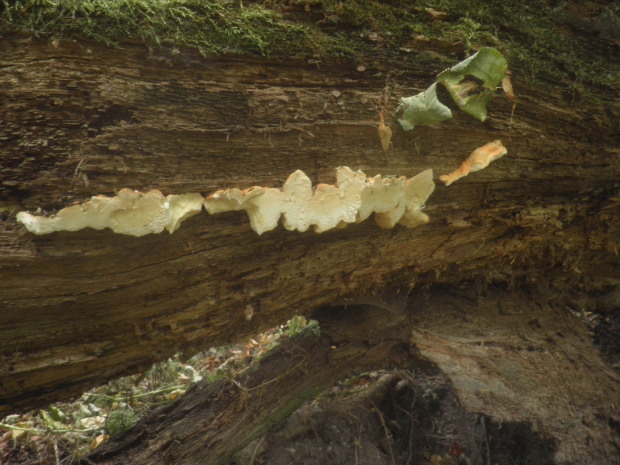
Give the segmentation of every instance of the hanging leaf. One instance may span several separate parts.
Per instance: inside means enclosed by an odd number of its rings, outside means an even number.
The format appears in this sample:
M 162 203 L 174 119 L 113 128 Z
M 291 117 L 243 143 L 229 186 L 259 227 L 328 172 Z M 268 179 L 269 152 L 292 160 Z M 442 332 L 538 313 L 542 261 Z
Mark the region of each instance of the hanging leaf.
M 482 121 L 486 120 L 487 116 L 486 106 L 493 96 L 496 89 L 505 77 L 507 72 L 507 63 L 504 57 L 496 49 L 487 47 L 482 49 L 472 56 L 438 75 L 437 81 L 442 83 L 448 90 L 453 99 L 460 109 Z
M 392 132 L 391 128 L 385 125 L 383 111 L 380 114 L 380 122 L 378 128 L 378 132 L 382 148 L 383 148 L 384 152 L 387 152 L 390 142 L 392 136 Z
M 429 125 L 436 124 L 452 117 L 451 110 L 440 102 L 437 98 L 436 91 L 436 82 L 425 91 L 411 97 L 401 98 L 399 106 L 396 111 L 402 113 L 401 118 L 397 119 L 405 131 L 413 129 L 417 125 Z

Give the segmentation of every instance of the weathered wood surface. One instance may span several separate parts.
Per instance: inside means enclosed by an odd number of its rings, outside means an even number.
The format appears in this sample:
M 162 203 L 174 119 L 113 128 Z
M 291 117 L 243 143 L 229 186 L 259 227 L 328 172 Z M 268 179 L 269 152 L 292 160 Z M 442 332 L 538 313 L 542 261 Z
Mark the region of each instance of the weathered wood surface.
M 154 411 L 126 435 L 99 448 L 88 458 L 99 464 L 118 465 L 155 463 L 172 464 L 203 464 L 252 463 L 241 459 L 243 450 L 257 451 L 261 443 L 270 444 L 281 422 L 306 401 L 353 374 L 397 367 L 411 370 L 415 377 L 433 362 L 452 379 L 460 401 L 467 410 L 486 414 L 499 423 L 522 422 L 529 425 L 554 447 L 555 464 L 615 464 L 620 458 L 620 440 L 612 425 L 620 415 L 616 400 L 620 395 L 619 377 L 606 365 L 590 342 L 582 322 L 556 301 L 555 293 L 538 286 L 522 286 L 509 290 L 492 286 L 484 290 L 475 286 L 459 290 L 447 285 L 432 285 L 411 293 L 408 299 L 388 310 L 371 306 L 355 306 L 321 309 L 312 316 L 319 320 L 321 336 L 286 340 L 248 372 L 234 380 L 224 379 L 211 383 L 201 382 L 175 403 Z M 443 431 L 449 437 L 454 431 Z
M 113 49 L 90 43 L 62 42 L 57 49 L 46 41 L 3 40 L 2 44 L 0 86 L 2 95 L 0 181 L 0 415 L 77 394 L 85 388 L 139 368 L 180 350 L 188 351 L 229 342 L 281 323 L 293 314 L 329 303 L 366 295 L 398 279 L 404 288 L 418 282 L 471 278 L 508 280 L 543 266 L 572 270 L 598 289 L 618 282 L 619 176 L 617 102 L 603 94 L 598 104 L 570 104 L 562 88 L 550 82 L 536 87 L 522 86 L 518 70 L 512 75 L 519 102 L 509 135 L 511 103 L 501 98 L 492 103 L 491 118 L 484 124 L 461 114 L 437 128 L 418 128 L 407 134 L 394 125 L 393 147 L 385 155 L 377 135 L 379 100 L 387 81 L 392 89 L 391 111 L 399 98 L 425 89 L 444 65 L 431 68 L 369 64 L 361 73 L 354 62 L 328 63 L 201 57 L 187 52 L 174 60 L 135 44 Z M 413 175 L 432 167 L 437 175 L 452 171 L 475 147 L 499 137 L 508 148 L 507 156 L 447 188 L 438 185 L 426 206 L 432 223 L 415 229 L 380 230 L 372 221 L 323 234 L 287 232 L 281 228 L 258 237 L 251 229 L 244 213 L 194 216 L 175 233 L 137 238 L 90 230 L 36 237 L 15 222 L 15 212 L 23 209 L 53 211 L 75 201 L 127 187 L 140 190 L 158 189 L 165 193 L 208 192 L 227 187 L 278 186 L 296 169 L 302 169 L 316 182 L 333 182 L 335 167 L 344 165 L 373 174 Z
M 182 403 L 171 404 L 170 409 L 155 411 L 151 417 L 120 440 L 100 450 L 89 458 L 97 463 L 115 464 L 150 463 L 152 457 L 157 456 L 159 463 L 197 463 L 212 464 L 241 462 L 231 458 L 252 442 L 264 436 L 306 402 L 313 399 L 336 382 L 358 373 L 379 369 L 406 368 L 428 364 L 415 355 L 409 342 L 410 328 L 402 324 L 404 315 L 393 315 L 387 321 L 383 310 L 371 307 L 325 310 L 321 319 L 321 337 L 307 335 L 285 341 L 261 360 L 256 367 L 235 380 L 223 379 L 212 384 L 201 383 L 191 390 Z

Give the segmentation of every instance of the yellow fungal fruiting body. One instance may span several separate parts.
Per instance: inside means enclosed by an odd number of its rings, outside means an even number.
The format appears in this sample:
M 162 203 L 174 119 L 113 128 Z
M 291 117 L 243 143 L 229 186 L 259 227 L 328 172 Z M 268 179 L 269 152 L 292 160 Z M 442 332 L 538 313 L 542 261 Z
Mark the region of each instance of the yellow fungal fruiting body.
M 299 169 L 290 175 L 282 188 L 254 187 L 242 190 L 234 188 L 218 191 L 205 198 L 199 193 L 166 196 L 156 190 L 144 193 L 123 188 L 115 197 L 96 196 L 82 204 L 70 206 L 49 217 L 34 215 L 27 212 L 18 213 L 17 218 L 31 233 L 44 234 L 60 231 L 75 231 L 85 228 L 101 229 L 108 228 L 117 233 L 136 236 L 142 236 L 149 233 L 174 232 L 183 220 L 198 213 L 204 207 L 211 214 L 230 211 L 244 210 L 248 214 L 252 229 L 259 234 L 275 229 L 281 221 L 284 227 L 289 230 L 306 231 L 311 227 L 317 232 L 344 227 L 348 224 L 364 221 L 374 212 L 377 224 L 383 228 L 391 228 L 398 224 L 413 227 L 427 223 L 429 219 L 422 209 L 435 187 L 432 170 L 426 170 L 412 178 L 376 176 L 368 179 L 361 171 L 354 171 L 347 167 L 339 167 L 337 171 L 336 185 L 320 184 L 314 188 L 310 179 Z
M 201 211 L 203 198 L 200 194 L 169 195 L 165 197 L 160 191 L 154 190 L 144 193 L 123 188 L 115 197 L 95 196 L 85 203 L 68 207 L 61 210 L 53 217 L 36 216 L 26 212 L 19 212 L 16 219 L 24 224 L 29 231 L 38 234 L 45 234 L 57 231 L 76 231 L 87 227 L 99 230 L 109 228 L 116 233 L 137 236 L 141 236 L 151 233 L 161 233 L 164 229 L 171 233 L 175 231 L 183 220 Z
M 205 208 L 210 213 L 238 210 L 245 210 L 249 217 L 252 228 L 259 234 L 274 229 L 281 218 L 286 229 L 304 232 L 312 226 L 316 232 L 322 232 L 330 229 L 365 220 L 373 213 L 378 224 L 384 228 L 391 228 L 399 223 L 409 227 L 414 227 L 429 222 L 428 216 L 421 211 L 435 187 L 432 170 L 427 170 L 412 178 L 398 177 L 391 178 L 378 176 L 369 179 L 360 171 L 354 171 L 347 167 L 339 167 L 337 171 L 337 185 L 318 184 L 313 190 L 311 181 L 303 172 L 298 170 L 289 176 L 282 189 L 257 187 L 241 190 L 236 188 L 217 191 L 205 199 Z

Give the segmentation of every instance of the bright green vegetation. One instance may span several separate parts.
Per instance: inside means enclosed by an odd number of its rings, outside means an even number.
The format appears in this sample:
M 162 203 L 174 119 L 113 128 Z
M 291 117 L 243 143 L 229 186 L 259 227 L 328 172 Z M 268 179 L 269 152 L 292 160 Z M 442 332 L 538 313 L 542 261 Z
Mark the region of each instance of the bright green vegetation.
M 287 21 L 274 11 L 257 4 L 249 5 L 242 8 L 234 6 L 230 1 L 216 0 L 20 0 L 16 1 L 0 0 L 4 5 L 3 19 L 20 31 L 40 37 L 57 38 L 86 38 L 113 45 L 124 40 L 140 40 L 149 44 L 182 46 L 197 49 L 203 54 L 224 53 L 243 53 L 267 55 L 278 55 L 294 53 L 311 48 L 313 44 L 313 33 L 307 26 Z
M 499 85 L 507 75 L 507 61 L 495 48 L 485 47 L 473 55 L 439 74 L 436 81 L 425 91 L 411 97 L 401 98 L 399 107 L 395 111 L 400 115 L 398 121 L 404 130 L 408 131 L 419 125 L 434 125 L 452 117 L 452 113 L 450 109 L 438 100 L 436 92 L 436 84 L 440 83 L 444 85 L 454 101 L 460 109 L 483 122 L 487 119 L 487 105 L 493 97 Z M 477 78 L 481 84 L 477 83 L 470 78 Z
M 606 52 L 593 50 L 592 44 L 560 25 L 565 6 L 562 2 L 556 7 L 547 6 L 542 2 L 523 2 L 519 0 L 422 0 L 416 2 L 364 0 L 128 0 L 0 0 L 0 27 L 44 38 L 83 38 L 113 44 L 128 40 L 139 40 L 154 45 L 191 48 L 200 51 L 203 55 L 229 53 L 285 57 L 317 54 L 324 57 L 352 56 L 358 54 L 379 60 L 422 64 L 429 61 L 428 51 L 414 43 L 416 38 L 431 41 L 435 62 L 449 56 L 448 61 L 453 62 L 484 46 L 495 47 L 506 57 L 512 70 L 517 71 L 520 79 L 563 82 L 580 91 L 583 84 L 616 85 L 618 68 L 603 57 Z M 609 21 L 618 22 L 610 8 Z

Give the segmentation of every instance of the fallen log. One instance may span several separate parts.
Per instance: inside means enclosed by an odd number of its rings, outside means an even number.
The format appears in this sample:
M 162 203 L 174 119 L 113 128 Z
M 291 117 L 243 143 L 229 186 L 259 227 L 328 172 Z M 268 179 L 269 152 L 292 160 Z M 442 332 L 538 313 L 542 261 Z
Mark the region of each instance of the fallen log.
M 293 314 L 335 301 L 367 295 L 399 273 L 406 282 L 443 279 L 453 282 L 471 274 L 509 276 L 517 263 L 528 264 L 533 257 L 550 254 L 546 264 L 565 263 L 579 251 L 587 274 L 615 276 L 614 251 L 618 228 L 616 186 L 619 167 L 611 153 L 612 124 L 588 121 L 561 107 L 557 96 L 521 88 L 518 118 L 511 131 L 510 155 L 452 187 L 437 189 L 425 206 L 432 223 L 411 230 L 399 227 L 387 232 L 370 223 L 349 226 L 347 230 L 299 234 L 277 229 L 258 237 L 250 228 L 244 213 L 200 214 L 185 221 L 179 231 L 135 238 L 89 229 L 38 236 L 28 233 L 14 219 L 18 210 L 52 212 L 91 195 L 108 194 L 125 187 L 175 194 L 257 185 L 279 187 L 294 169 L 304 169 L 315 183 L 332 181 L 335 166 L 346 164 L 373 174 L 413 175 L 430 167 L 444 173 L 471 149 L 507 130 L 511 104 L 498 102 L 493 119 L 471 131 L 471 121 L 460 117 L 443 129 L 422 128 L 414 135 L 396 130 L 387 159 L 377 138 L 374 105 L 368 103 L 383 91 L 385 70 L 351 77 L 349 64 L 335 64 L 326 71 L 303 62 L 286 63 L 220 58 L 183 65 L 150 59 L 144 47 L 130 45 L 122 52 L 92 44 L 64 43 L 56 49 L 44 42 L 5 41 L 4 63 L 22 80 L 2 85 L 8 98 L 2 132 L 7 144 L 1 173 L 4 214 L 1 235 L 1 298 L 2 414 L 74 395 L 87 387 L 136 370 L 173 353 L 230 342 L 278 324 Z M 413 74 L 399 78 L 401 88 L 420 85 L 427 75 Z M 592 257 L 608 260 L 610 269 L 590 265 Z M 597 140 L 584 140 L 580 135 L 592 131 L 596 124 Z
M 618 458 L 618 436 L 611 426 L 620 416 L 616 400 L 620 394 L 618 375 L 606 365 L 595 348 L 587 341 L 587 329 L 554 301 L 553 291 L 535 287 L 508 289 L 471 283 L 469 289 L 457 291 L 449 287 L 436 285 L 412 293 L 406 300 L 391 293 L 392 300 L 377 300 L 374 305 L 324 308 L 314 313 L 320 325 L 320 336 L 303 335 L 283 342 L 246 373 L 234 379 L 222 379 L 212 383 L 201 382 L 175 403 L 156 410 L 124 436 L 96 450 L 88 459 L 105 465 L 163 463 L 205 464 L 250 463 L 249 457 L 270 447 L 260 445 L 276 442 L 285 432 L 276 432 L 291 414 L 306 415 L 301 407 L 342 380 L 372 370 L 397 368 L 411 370 L 413 379 L 423 379 L 421 373 L 435 365 L 451 379 L 459 399 L 467 411 L 488 414 L 495 422 L 531 425 L 539 436 L 549 442 L 556 463 L 614 463 Z M 475 449 L 468 445 L 466 457 L 474 457 Z M 299 433 L 299 428 L 292 427 L 291 438 Z M 491 459 L 487 444 L 486 456 Z
M 565 308 L 583 316 L 592 311 L 608 315 L 618 306 L 620 214 L 617 102 L 608 78 L 590 75 L 587 90 L 574 81 L 585 69 L 565 65 L 563 55 L 531 78 L 513 67 L 511 99 L 495 99 L 484 124 L 460 114 L 438 127 L 421 126 L 407 132 L 388 118 L 401 99 L 425 89 L 446 66 L 437 55 L 438 50 L 455 63 L 464 46 L 416 36 L 396 50 L 373 40 L 349 58 L 207 55 L 181 47 L 152 47 L 133 40 L 114 48 L 88 39 L 41 39 L 4 31 L 0 46 L 2 107 L 0 182 L 0 416 L 33 408 L 81 393 L 89 387 L 138 370 L 178 352 L 191 353 L 204 348 L 236 341 L 323 306 L 372 302 L 387 289 L 398 287 L 405 294 L 441 284 L 456 292 L 467 286 L 525 290 L 535 282 L 554 291 L 531 295 L 546 315 L 576 334 L 571 343 L 540 341 L 536 327 L 539 315 L 517 325 L 524 339 L 532 331 L 532 358 L 512 344 L 508 359 L 534 380 L 546 381 L 531 365 L 537 363 L 561 373 L 577 368 L 582 375 L 568 380 L 560 421 L 591 426 L 602 464 L 614 457 L 607 425 L 617 425 L 616 415 L 599 396 L 614 395 L 609 362 L 597 359 L 588 336 Z M 438 184 L 423 209 L 429 224 L 384 230 L 369 221 L 321 233 L 287 231 L 281 226 L 257 236 L 244 212 L 200 213 L 185 219 L 178 231 L 134 237 L 90 229 L 34 235 L 16 220 L 19 212 L 46 217 L 96 196 L 159 190 L 163 201 L 185 193 L 204 196 L 257 186 L 280 190 L 291 173 L 303 171 L 314 186 L 335 184 L 334 170 L 341 165 L 374 176 L 410 178 L 431 168 L 435 176 L 450 172 L 480 146 L 499 139 L 508 152 L 483 170 L 473 172 L 449 187 Z M 443 334 L 432 319 L 427 328 L 406 321 L 415 347 L 447 373 L 471 409 L 525 421 L 539 420 L 531 405 L 517 416 L 513 397 L 509 413 L 470 392 L 475 384 L 464 373 L 474 365 L 508 386 L 500 398 L 524 395 L 507 364 L 502 365 L 505 340 L 470 335 L 504 320 L 482 318 L 462 335 Z M 579 21 L 572 6 L 554 20 L 577 29 L 577 42 L 612 75 L 615 68 L 613 34 L 603 21 Z M 558 461 L 582 460 L 590 452 L 575 444 L 589 440 L 581 428 L 574 435 L 547 418 L 539 421 L 564 447 Z M 507 293 L 501 303 L 511 312 L 524 295 Z M 569 413 L 571 402 L 591 412 L 588 418 Z M 590 387 L 594 393 L 579 399 L 576 392 Z M 523 54 L 528 42 L 512 43 Z M 496 349 L 477 347 L 491 340 Z M 551 331 L 565 332 L 547 321 Z M 439 308 L 440 315 L 459 316 Z M 573 50 L 583 60 L 582 48 Z

